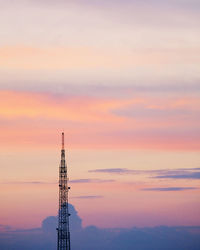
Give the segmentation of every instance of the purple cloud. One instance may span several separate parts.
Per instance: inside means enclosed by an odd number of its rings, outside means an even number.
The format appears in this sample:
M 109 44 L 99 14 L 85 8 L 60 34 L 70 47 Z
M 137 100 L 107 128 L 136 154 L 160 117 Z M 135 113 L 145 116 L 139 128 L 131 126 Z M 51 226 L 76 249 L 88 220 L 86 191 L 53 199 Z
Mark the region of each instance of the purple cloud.
M 200 179 L 200 172 L 187 172 L 183 174 L 175 174 L 163 175 L 159 175 L 152 178 L 163 179 Z
M 169 187 L 161 188 L 163 187 L 159 187 L 155 188 L 144 188 L 139 190 L 144 191 L 160 191 L 162 192 L 165 191 L 163 192 L 168 191 L 178 191 L 191 190 L 198 189 L 195 187 Z
M 193 110 L 185 108 L 180 109 L 180 108 L 175 109 L 167 108 L 163 109 L 149 108 L 146 107 L 141 105 L 132 105 L 125 108 L 117 109 L 112 111 L 112 113 L 116 115 L 128 117 L 132 117 L 152 119 L 166 119 L 180 117 L 180 119 L 182 118 L 186 119 L 195 120 L 195 121 L 199 120 L 200 112 L 200 110 Z
M 86 196 L 74 196 L 70 198 L 72 199 L 96 199 L 103 198 L 103 196 L 99 195 L 90 195 Z
M 119 83 L 113 86 L 107 83 L 99 84 L 72 84 L 64 82 L 62 83 L 54 82 L 50 82 L 43 84 L 39 82 L 33 82 L 29 81 L 29 84 L 25 84 L 12 82 L 1 83 L 0 90 L 6 90 L 27 91 L 43 93 L 51 93 L 58 97 L 58 100 L 62 100 L 63 98 L 67 98 L 67 96 L 99 96 L 115 97 L 130 96 L 130 97 L 136 93 L 147 93 L 151 94 L 160 93 L 194 93 L 192 92 L 199 93 L 200 91 L 200 84 L 197 82 L 191 83 L 187 83 L 182 82 L 178 84 L 174 82 L 170 84 L 163 81 L 159 84 L 152 83 L 144 84 L 146 83 L 141 84 Z
M 55 181 L 56 182 L 52 182 L 38 181 L 9 181 L 7 182 L 1 182 L 1 184 L 13 184 L 17 185 L 15 184 L 20 185 L 32 184 L 35 185 L 41 185 L 45 184 L 43 185 L 48 184 L 55 184 L 59 183 Z
M 123 168 L 109 168 L 105 169 L 100 169 L 90 170 L 87 172 L 94 173 L 99 173 L 118 174 L 131 174 L 136 175 L 140 174 L 147 175 L 151 175 L 151 178 L 164 179 L 164 178 L 179 179 L 200 179 L 200 171 L 199 173 L 200 168 L 188 168 L 172 169 L 168 169 L 148 170 L 134 170 Z
M 124 168 L 109 168 L 107 169 L 100 169 L 90 170 L 87 172 L 94 173 L 107 173 L 122 174 L 133 174 L 138 171 L 131 170 Z
M 114 182 L 115 180 L 110 179 L 106 180 L 98 179 L 73 179 L 75 180 L 70 180 L 70 183 L 103 183 L 110 182 Z

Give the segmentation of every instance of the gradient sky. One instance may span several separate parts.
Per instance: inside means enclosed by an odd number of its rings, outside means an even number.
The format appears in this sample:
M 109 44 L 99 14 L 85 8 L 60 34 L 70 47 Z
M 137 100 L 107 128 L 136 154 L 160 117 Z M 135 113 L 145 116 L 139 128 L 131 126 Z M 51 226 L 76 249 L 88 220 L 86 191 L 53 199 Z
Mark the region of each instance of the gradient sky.
M 8 1 L 0 0 L 0 160 L 0 224 L 21 228 L 37 227 L 46 216 L 56 215 L 58 206 L 58 190 L 57 186 L 61 133 L 64 129 L 66 137 L 67 159 L 71 184 L 70 201 L 78 211 L 84 226 L 91 224 L 102 227 L 122 227 L 167 225 L 171 226 L 188 225 L 200 225 L 200 184 L 200 97 L 200 31 L 200 2 L 196 0 L 109 0 L 72 0 L 46 0 Z

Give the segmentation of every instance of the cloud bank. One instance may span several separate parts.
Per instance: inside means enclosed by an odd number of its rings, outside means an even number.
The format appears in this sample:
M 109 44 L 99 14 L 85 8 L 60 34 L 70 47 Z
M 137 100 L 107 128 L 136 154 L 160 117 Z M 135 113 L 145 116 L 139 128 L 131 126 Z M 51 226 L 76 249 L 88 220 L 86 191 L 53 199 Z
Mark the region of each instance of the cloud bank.
M 72 249 L 75 250 L 127 250 L 162 250 L 160 249 L 167 250 L 198 250 L 200 246 L 200 227 L 170 227 L 162 226 L 150 228 L 121 228 L 103 229 L 93 226 L 89 226 L 85 228 L 82 227 L 81 220 L 73 206 L 70 204 L 71 221 L 70 219 L 71 239 Z M 0 225 L 0 250 L 6 250 L 10 249 L 17 250 L 42 250 L 46 249 L 51 250 L 55 250 L 57 237 L 56 233 L 57 221 L 57 217 L 53 216 L 50 216 L 43 220 L 41 228 L 34 228 L 27 230 L 14 230 L 5 226 Z

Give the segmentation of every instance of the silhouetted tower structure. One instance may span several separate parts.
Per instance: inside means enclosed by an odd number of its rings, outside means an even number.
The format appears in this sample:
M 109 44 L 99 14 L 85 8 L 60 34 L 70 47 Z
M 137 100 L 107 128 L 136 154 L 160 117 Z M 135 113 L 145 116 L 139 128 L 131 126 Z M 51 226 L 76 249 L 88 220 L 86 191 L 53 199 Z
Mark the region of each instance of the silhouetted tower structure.
M 70 213 L 69 215 L 68 200 L 68 194 L 70 187 L 68 187 L 67 166 L 65 159 L 64 137 L 64 133 L 62 133 L 62 143 L 61 156 L 61 160 L 59 170 L 59 201 L 58 222 L 58 226 L 57 231 L 58 235 L 57 242 L 57 250 L 70 250 L 70 238 L 69 223 L 69 219 Z

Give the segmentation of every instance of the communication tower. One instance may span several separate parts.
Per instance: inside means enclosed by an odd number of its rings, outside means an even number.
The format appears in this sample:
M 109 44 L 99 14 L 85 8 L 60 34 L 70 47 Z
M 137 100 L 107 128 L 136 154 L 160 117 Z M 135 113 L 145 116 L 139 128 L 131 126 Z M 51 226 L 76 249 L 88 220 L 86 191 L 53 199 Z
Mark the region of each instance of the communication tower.
M 68 193 L 70 188 L 68 185 L 67 165 L 65 159 L 64 137 L 64 133 L 62 133 L 62 141 L 61 156 L 61 160 L 59 168 L 59 205 L 58 218 L 57 239 L 57 250 L 69 250 L 71 249 L 70 244 L 70 238 L 69 223 L 69 219 L 70 213 L 69 215 L 68 197 Z

